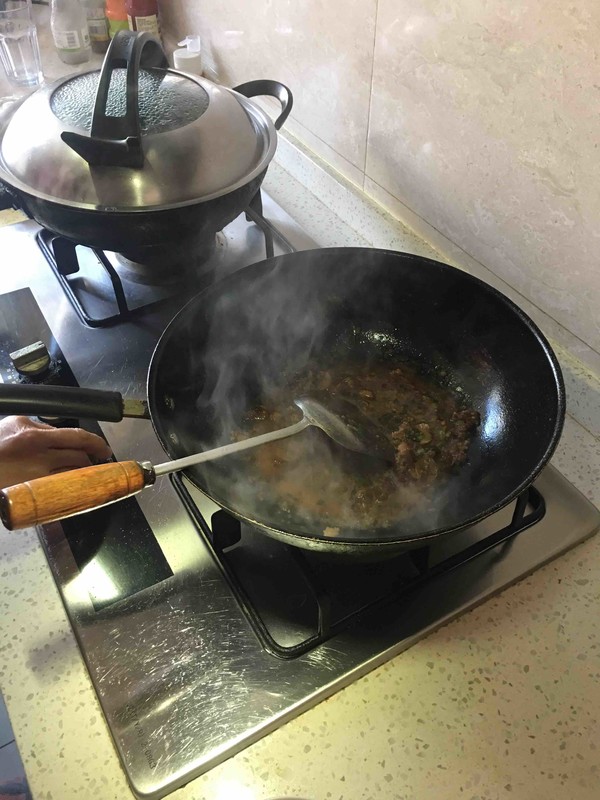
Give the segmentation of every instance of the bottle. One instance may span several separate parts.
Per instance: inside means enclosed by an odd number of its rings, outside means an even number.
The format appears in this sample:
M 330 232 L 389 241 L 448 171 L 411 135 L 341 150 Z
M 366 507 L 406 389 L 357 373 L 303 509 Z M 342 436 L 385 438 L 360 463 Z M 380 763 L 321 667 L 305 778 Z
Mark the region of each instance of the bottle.
M 55 46 L 60 59 L 67 64 L 77 64 L 89 61 L 91 54 L 90 40 L 85 12 L 78 0 L 52 0 L 51 7 L 51 30 Z
M 193 36 L 188 36 L 182 41 L 178 43 L 180 49 L 176 49 L 173 53 L 173 64 L 175 69 L 202 76 L 202 67 L 201 44 L 200 37 L 196 35 Z
M 86 14 L 91 46 L 93 52 L 98 53 L 102 53 L 106 52 L 110 39 L 108 29 L 108 23 L 105 12 L 105 4 L 104 0 L 80 0 Z
M 158 0 L 125 0 L 125 6 L 127 13 L 129 28 L 134 31 L 146 32 L 158 37 L 160 36 L 159 20 L 158 13 Z
M 128 29 L 127 13 L 125 9 L 125 0 L 106 0 L 106 4 L 105 6 L 110 38 L 112 39 L 119 30 Z

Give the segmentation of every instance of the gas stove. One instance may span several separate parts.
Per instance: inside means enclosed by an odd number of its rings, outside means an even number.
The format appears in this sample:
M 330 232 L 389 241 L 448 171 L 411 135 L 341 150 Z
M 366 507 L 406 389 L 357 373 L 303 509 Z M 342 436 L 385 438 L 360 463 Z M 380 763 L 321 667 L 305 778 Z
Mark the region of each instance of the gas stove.
M 290 547 L 236 521 L 179 475 L 160 479 L 154 488 L 124 502 L 38 529 L 40 539 L 134 794 L 159 799 L 405 649 L 424 636 L 594 534 L 600 523 L 600 513 L 550 465 L 519 499 L 477 525 L 424 549 L 380 563 L 355 564 Z M 165 325 L 191 296 L 209 282 L 270 255 L 317 246 L 287 214 L 264 192 L 262 207 L 256 204 L 219 234 L 207 261 L 169 282 L 120 262 L 116 256 L 78 247 L 45 233 L 32 221 L 0 229 L 4 269 L 0 311 L 0 379 L 4 382 L 37 381 L 115 390 L 143 400 L 150 355 Z M 81 421 L 81 425 L 105 436 L 118 459 L 165 460 L 149 421 L 128 419 L 115 424 Z

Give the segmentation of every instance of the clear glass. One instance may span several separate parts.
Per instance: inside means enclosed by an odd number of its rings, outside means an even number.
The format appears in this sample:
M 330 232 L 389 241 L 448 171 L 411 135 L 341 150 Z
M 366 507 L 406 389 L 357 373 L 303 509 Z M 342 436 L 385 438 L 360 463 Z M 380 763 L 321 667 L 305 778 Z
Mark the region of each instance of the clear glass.
M 34 87 L 40 85 L 43 81 L 42 66 L 36 28 L 32 17 L 30 0 L 0 0 L 0 60 L 10 82 L 18 87 Z

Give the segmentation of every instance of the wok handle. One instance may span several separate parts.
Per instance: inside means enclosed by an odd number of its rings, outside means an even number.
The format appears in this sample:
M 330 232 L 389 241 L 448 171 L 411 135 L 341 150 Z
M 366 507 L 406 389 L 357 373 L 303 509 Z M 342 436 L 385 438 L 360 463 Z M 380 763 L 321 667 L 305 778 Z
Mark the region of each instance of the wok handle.
M 20 414 L 45 417 L 79 418 L 114 422 L 119 421 L 125 416 L 149 417 L 145 402 L 124 401 L 120 393 L 116 392 L 75 387 L 52 386 L 29 384 L 0 384 L 0 415 Z
M 267 79 L 250 81 L 233 88 L 233 90 L 243 95 L 249 99 L 256 96 L 271 96 L 277 98 L 281 104 L 282 110 L 274 124 L 276 131 L 280 129 L 291 112 L 293 105 L 293 96 L 288 87 L 277 81 Z
M 28 208 L 24 197 L 18 190 L 0 180 L 0 211 L 12 209 L 21 211 L 31 218 L 32 216 Z
M 135 494 L 154 482 L 155 477 L 152 465 L 135 461 L 125 461 L 86 467 L 40 478 L 0 490 L 0 518 L 7 529 L 12 530 L 25 528 L 58 520 L 100 507 Z

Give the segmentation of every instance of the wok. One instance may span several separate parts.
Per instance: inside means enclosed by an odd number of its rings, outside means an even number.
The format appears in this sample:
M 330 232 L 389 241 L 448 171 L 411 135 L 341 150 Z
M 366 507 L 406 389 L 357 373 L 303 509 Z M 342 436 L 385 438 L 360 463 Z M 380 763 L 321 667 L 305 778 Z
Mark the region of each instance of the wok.
M 285 372 L 293 374 L 309 365 L 325 368 L 333 362 L 347 361 L 367 367 L 370 363 L 408 359 L 445 376 L 450 385 L 461 388 L 481 417 L 466 463 L 440 487 L 438 502 L 407 520 L 384 528 L 362 529 L 348 525 L 335 537 L 327 536 L 322 523 L 306 518 L 301 509 L 284 510 L 275 497 L 256 490 L 256 476 L 249 475 L 244 461 L 233 457 L 188 468 L 186 476 L 223 508 L 271 536 L 296 546 L 357 556 L 387 557 L 473 524 L 508 504 L 533 481 L 552 455 L 560 436 L 565 412 L 564 388 L 560 368 L 549 344 L 527 315 L 494 288 L 456 268 L 411 254 L 364 248 L 332 248 L 283 255 L 245 268 L 204 290 L 180 311 L 165 330 L 153 354 L 148 377 L 148 405 L 156 434 L 172 460 L 228 441 L 243 416 Z M 94 403 L 94 416 L 102 419 L 102 399 Z M 35 413 L 35 405 L 28 404 L 26 413 Z M 2 402 L 0 412 L 9 414 Z M 72 411 L 62 406 L 62 415 Z

